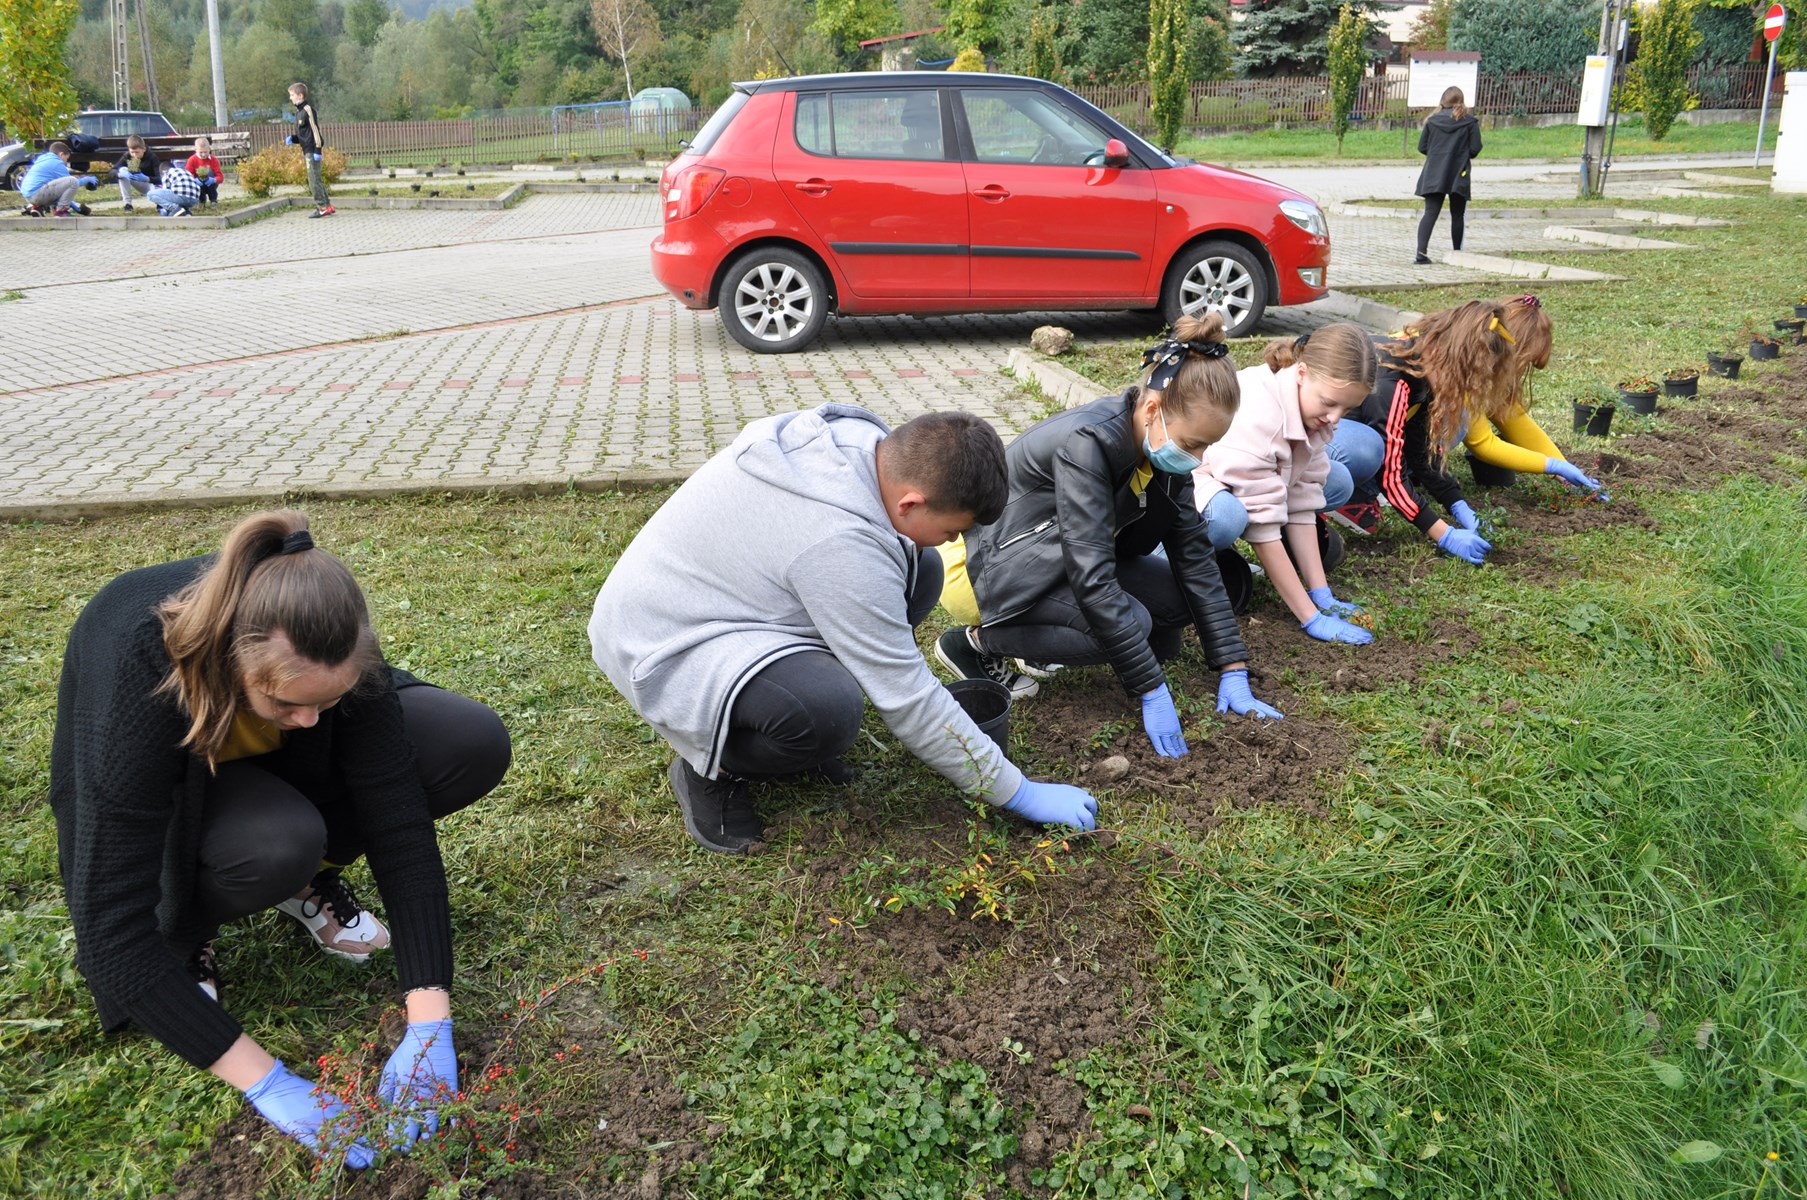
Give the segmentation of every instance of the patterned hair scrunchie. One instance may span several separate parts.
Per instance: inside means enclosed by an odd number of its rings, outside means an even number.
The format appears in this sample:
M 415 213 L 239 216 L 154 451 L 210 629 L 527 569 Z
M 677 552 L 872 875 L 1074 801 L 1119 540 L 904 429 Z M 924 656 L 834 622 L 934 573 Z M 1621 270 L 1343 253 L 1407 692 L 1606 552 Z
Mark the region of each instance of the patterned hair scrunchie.
M 1186 342 L 1168 338 L 1146 350 L 1142 357 L 1142 368 L 1154 368 L 1146 385 L 1151 390 L 1164 392 L 1169 387 L 1189 353 L 1212 359 L 1224 357 L 1228 352 L 1227 344 L 1219 341 L 1196 341 Z

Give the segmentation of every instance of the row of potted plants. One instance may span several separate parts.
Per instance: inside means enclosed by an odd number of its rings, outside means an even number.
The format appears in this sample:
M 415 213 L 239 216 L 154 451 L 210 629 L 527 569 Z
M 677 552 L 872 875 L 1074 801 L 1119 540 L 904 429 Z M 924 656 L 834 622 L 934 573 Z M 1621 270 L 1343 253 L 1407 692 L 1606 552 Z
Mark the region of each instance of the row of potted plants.
M 1696 396 L 1701 369 L 1688 365 L 1667 370 L 1660 381 L 1641 375 L 1620 380 L 1616 395 L 1603 385 L 1588 386 L 1573 402 L 1573 431 L 1601 437 L 1607 436 L 1618 401 L 1623 400 L 1635 415 L 1656 415 L 1659 386 L 1662 396 L 1679 398 Z M 1748 340 L 1750 359 L 1760 361 L 1778 358 L 1782 344 L 1807 345 L 1807 296 L 1794 306 L 1794 316 L 1773 320 L 1774 335 L 1763 332 L 1754 318 L 1737 334 L 1729 336 L 1718 350 L 1707 352 L 1707 372 L 1720 377 L 1737 379 L 1744 357 L 1735 350 Z

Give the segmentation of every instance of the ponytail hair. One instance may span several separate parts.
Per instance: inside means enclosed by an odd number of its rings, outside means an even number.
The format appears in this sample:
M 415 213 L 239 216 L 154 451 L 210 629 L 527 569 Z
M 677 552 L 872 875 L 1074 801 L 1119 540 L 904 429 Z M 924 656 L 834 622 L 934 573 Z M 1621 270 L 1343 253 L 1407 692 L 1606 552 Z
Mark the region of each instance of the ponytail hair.
M 157 691 L 174 695 L 191 723 L 182 745 L 214 765 L 242 701 L 243 681 L 250 678 L 279 688 L 286 680 L 271 640 L 281 635 L 297 658 L 332 669 L 354 662 L 362 681 L 383 662 L 361 588 L 338 557 L 312 546 L 306 514 L 292 509 L 253 514 L 233 526 L 214 562 L 195 580 L 157 608 L 172 669 Z
M 1458 121 L 1469 114 L 1469 109 L 1465 102 L 1465 97 L 1460 87 L 1450 86 L 1443 92 L 1439 102 L 1440 109 L 1449 110 L 1453 118 Z
M 1233 418 L 1239 404 L 1240 393 L 1234 361 L 1228 355 L 1224 336 L 1225 322 L 1221 312 L 1207 311 L 1194 316 L 1182 316 L 1174 322 L 1170 342 L 1165 344 L 1198 344 L 1218 347 L 1212 354 L 1188 351 L 1164 388 L 1160 388 L 1162 413 L 1184 418 L 1201 409 L 1208 409 Z M 1152 378 L 1164 370 L 1159 362 L 1148 365 L 1139 381 L 1142 388 L 1150 387 Z
M 1429 381 L 1433 397 L 1429 434 L 1433 453 L 1439 460 L 1451 449 L 1470 419 L 1503 419 L 1518 398 L 1521 374 L 1514 335 L 1506 321 L 1506 307 L 1499 302 L 1477 300 L 1429 314 L 1405 331 L 1405 337 L 1384 343 L 1382 347 L 1406 373 Z
M 1303 362 L 1314 376 L 1340 383 L 1358 384 L 1371 392 L 1376 377 L 1377 359 L 1373 344 L 1365 331 L 1353 323 L 1339 322 L 1323 326 L 1300 337 L 1272 339 L 1264 350 L 1264 363 L 1271 370 L 1277 372 L 1296 363 Z

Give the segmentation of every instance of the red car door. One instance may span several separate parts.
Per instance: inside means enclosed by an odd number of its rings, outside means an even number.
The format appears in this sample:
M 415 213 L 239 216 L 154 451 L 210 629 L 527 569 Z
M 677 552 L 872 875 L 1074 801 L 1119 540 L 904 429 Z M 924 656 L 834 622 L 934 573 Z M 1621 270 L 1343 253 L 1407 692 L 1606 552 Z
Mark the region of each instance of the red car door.
M 1103 166 L 1108 135 L 1046 93 L 1023 88 L 988 88 L 981 85 L 959 88 L 956 94 L 973 152 L 965 167 L 972 261 L 972 294 L 976 297 L 1113 297 L 1143 301 L 1160 285 L 1151 260 L 1158 201 L 1150 170 L 1133 165 L 1121 168 Z
M 796 212 L 827 248 L 848 288 L 861 297 L 964 297 L 969 294 L 966 185 L 961 165 L 950 152 L 952 128 L 939 88 L 909 87 L 890 90 L 800 92 L 790 95 L 774 150 L 774 178 Z

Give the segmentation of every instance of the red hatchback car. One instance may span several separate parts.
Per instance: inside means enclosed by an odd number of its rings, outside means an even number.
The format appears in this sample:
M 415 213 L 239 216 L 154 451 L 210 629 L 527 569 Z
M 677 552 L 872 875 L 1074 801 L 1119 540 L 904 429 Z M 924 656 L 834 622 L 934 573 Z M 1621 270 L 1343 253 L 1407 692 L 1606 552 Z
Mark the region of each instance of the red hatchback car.
M 1078 96 L 1044 80 L 1012 76 L 911 72 L 828 75 L 742 83 L 661 177 L 664 229 L 651 245 L 653 274 L 688 308 L 719 308 L 728 333 L 754 352 L 801 350 L 817 336 L 828 315 L 1150 309 L 1167 321 L 1212 307 L 1223 312 L 1230 337 L 1249 333 L 1269 305 L 1302 304 L 1325 296 L 1330 248 L 1325 217 L 1309 198 L 1259 177 L 1167 156 Z

